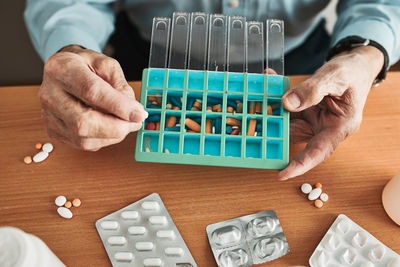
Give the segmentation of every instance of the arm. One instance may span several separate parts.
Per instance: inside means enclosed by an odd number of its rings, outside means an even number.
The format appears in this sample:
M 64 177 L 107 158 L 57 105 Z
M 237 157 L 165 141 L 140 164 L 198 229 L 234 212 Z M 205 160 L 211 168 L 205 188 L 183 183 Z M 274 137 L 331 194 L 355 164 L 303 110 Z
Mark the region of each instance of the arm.
M 64 47 L 68 45 L 76 44 L 98 52 L 99 53 L 114 29 L 114 15 L 112 7 L 111 0 L 83 1 L 33 0 L 27 0 L 26 8 L 24 15 L 26 24 L 34 46 L 44 61 L 46 62 L 49 57 Z
M 279 173 L 279 179 L 284 180 L 303 174 L 328 158 L 342 141 L 357 131 L 361 124 L 363 109 L 370 89 L 375 79 L 381 70 L 386 67 L 384 56 L 388 57 L 387 62 L 392 64 L 400 58 L 400 35 L 397 30 L 400 26 L 400 1 L 373 1 L 347 0 L 339 2 L 338 9 L 339 16 L 332 38 L 332 46 L 349 36 L 357 36 L 375 41 L 382 46 L 383 50 L 370 46 L 361 46 L 335 55 L 312 76 L 297 86 L 289 90 L 283 97 L 282 101 L 285 108 L 293 112 L 291 118 L 291 139 L 292 143 L 308 142 L 306 148 L 294 157 L 288 166 Z

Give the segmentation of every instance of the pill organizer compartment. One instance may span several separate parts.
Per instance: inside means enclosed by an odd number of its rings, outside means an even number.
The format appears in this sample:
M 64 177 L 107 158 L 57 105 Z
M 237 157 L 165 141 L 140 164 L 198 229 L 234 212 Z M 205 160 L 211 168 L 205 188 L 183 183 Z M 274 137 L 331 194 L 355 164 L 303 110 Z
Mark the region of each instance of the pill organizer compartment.
M 150 115 L 147 120 L 157 120 L 159 114 L 160 120 L 157 126 L 161 130 L 148 130 L 145 125 L 137 134 L 137 143 L 135 157 L 138 161 L 224 166 L 271 169 L 281 169 L 288 165 L 289 157 L 289 112 L 282 108 L 281 99 L 283 93 L 289 89 L 289 79 L 283 76 L 275 75 L 187 70 L 161 69 L 151 68 L 143 70 L 143 77 L 141 97 L 141 103 L 145 105 Z M 148 99 L 150 95 L 162 102 L 161 106 L 147 108 Z M 255 136 L 248 136 L 248 130 L 251 120 L 256 120 Z M 257 112 L 249 113 L 250 102 L 258 103 Z M 172 127 L 167 127 L 167 123 L 172 116 L 176 118 Z M 268 114 L 268 105 L 275 105 L 272 114 Z M 196 123 L 189 122 L 195 130 L 188 128 L 186 119 L 190 119 Z
M 146 103 L 147 104 L 143 105 L 149 109 L 161 109 L 163 102 L 163 92 L 162 90 L 158 90 L 152 89 L 154 90 L 148 90 L 147 93 Z
M 384 245 L 377 239 L 346 216 L 342 214 L 340 214 L 331 226 L 313 253 L 309 260 L 310 267 L 335 266 L 359 266 L 366 267 L 370 266 L 381 267 L 395 267 L 400 266 L 400 256 L 392 250 Z

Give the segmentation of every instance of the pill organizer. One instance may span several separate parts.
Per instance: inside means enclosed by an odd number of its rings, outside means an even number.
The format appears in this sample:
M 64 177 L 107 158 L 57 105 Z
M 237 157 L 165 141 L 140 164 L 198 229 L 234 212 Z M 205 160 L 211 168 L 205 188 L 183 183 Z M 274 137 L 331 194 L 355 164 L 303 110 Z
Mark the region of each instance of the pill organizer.
M 272 210 L 265 211 L 209 225 L 206 228 L 208 239 L 218 266 L 225 267 L 245 267 L 274 260 L 288 253 L 289 247 L 276 213 Z
M 135 157 L 137 161 L 208 165 L 268 169 L 281 169 L 288 165 L 289 157 L 289 112 L 283 108 L 281 101 L 282 96 L 289 88 L 289 78 L 284 76 L 249 73 L 224 72 L 189 70 L 183 70 L 164 68 L 150 68 L 143 71 L 141 91 L 141 102 L 149 114 L 149 118 L 144 122 L 157 121 L 157 128 L 147 129 L 145 125 L 137 134 Z M 188 131 L 185 124 L 188 118 L 192 121 L 196 121 L 200 128 L 198 132 Z M 176 117 L 176 123 L 174 127 L 166 127 L 170 116 Z M 256 113 L 251 110 L 254 103 L 259 103 L 262 110 Z M 208 121 L 212 121 L 212 132 L 206 129 Z M 239 129 L 235 130 L 235 125 L 226 124 L 232 121 L 239 125 Z M 194 101 L 200 105 L 200 109 L 193 109 Z M 220 106 L 219 110 L 212 111 L 209 107 Z M 158 100 L 156 105 L 149 100 L 154 98 Z M 172 110 L 171 103 L 179 108 Z M 253 127 L 253 131 L 250 135 L 249 127 Z M 232 106 L 238 109 L 232 113 Z M 240 132 L 233 136 L 233 131 Z M 238 105 L 243 105 L 239 110 Z
M 350 266 L 365 267 L 400 267 L 400 256 L 384 245 L 376 238 L 343 214 L 340 214 L 331 226 L 313 253 L 309 260 L 310 267 Z
M 198 267 L 191 254 L 158 194 L 154 193 L 146 197 L 96 221 L 96 227 L 111 262 L 114 267 L 125 266 L 148 266 L 179 267 Z

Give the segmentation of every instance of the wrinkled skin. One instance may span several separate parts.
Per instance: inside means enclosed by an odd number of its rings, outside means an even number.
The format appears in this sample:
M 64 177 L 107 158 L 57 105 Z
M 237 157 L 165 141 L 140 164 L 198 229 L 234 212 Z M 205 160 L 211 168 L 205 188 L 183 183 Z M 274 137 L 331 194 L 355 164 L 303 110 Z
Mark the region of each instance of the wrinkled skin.
M 125 79 L 122 69 L 117 61 L 102 54 L 76 46 L 69 46 L 52 56 L 45 64 L 43 80 L 39 92 L 39 97 L 42 108 L 42 115 L 49 136 L 67 145 L 86 150 L 95 151 L 105 146 L 117 143 L 123 140 L 127 134 L 139 130 L 144 120 L 148 115 L 141 104 L 136 101 L 134 92 Z
M 357 131 L 362 120 L 362 113 L 371 85 L 383 66 L 383 55 L 381 51 L 370 46 L 356 48 L 350 51 L 339 54 L 325 64 L 311 77 L 290 90 L 283 96 L 282 101 L 285 108 L 292 112 L 291 115 L 290 128 L 291 142 L 296 143 L 308 142 L 306 148 L 294 157 L 286 168 L 278 173 L 279 180 L 285 180 L 303 174 L 328 158 L 343 140 Z

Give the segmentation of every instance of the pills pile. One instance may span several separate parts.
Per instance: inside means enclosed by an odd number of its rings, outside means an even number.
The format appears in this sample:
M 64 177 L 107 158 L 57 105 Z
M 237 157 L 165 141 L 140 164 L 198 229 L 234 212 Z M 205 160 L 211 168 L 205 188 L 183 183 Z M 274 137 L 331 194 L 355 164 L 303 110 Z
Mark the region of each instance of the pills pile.
M 36 154 L 32 157 L 30 156 L 26 156 L 24 159 L 24 163 L 29 164 L 31 164 L 33 160 L 33 162 L 38 163 L 44 161 L 48 157 L 50 152 L 52 152 L 54 147 L 53 146 L 51 143 L 46 143 L 42 145 L 42 143 L 38 143 L 34 145 L 36 149 L 41 151 Z
M 58 207 L 57 211 L 60 216 L 64 218 L 69 219 L 73 217 L 72 211 L 69 209 L 72 207 L 77 207 L 81 206 L 81 200 L 78 198 L 73 199 L 72 202 L 68 200 L 67 199 L 65 196 L 60 195 L 55 199 L 55 203 Z
M 310 184 L 306 183 L 303 183 L 305 184 L 302 184 L 301 189 L 302 193 L 307 194 L 310 201 L 314 201 L 314 206 L 318 208 L 322 208 L 324 204 L 324 202 L 327 202 L 329 198 L 329 196 L 325 193 L 322 192 L 322 184 L 320 183 L 316 183 L 313 189 Z

